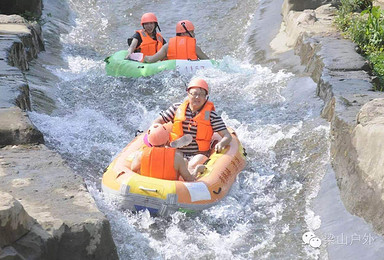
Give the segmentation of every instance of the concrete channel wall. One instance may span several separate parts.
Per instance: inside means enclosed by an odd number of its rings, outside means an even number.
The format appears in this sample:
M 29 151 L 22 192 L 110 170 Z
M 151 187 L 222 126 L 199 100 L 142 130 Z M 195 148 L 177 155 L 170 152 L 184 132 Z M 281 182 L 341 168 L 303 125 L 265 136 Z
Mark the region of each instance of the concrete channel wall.
M 11 15 L 0 15 L 0 259 L 118 259 L 117 252 L 112 236 L 109 222 L 106 218 L 98 209 L 94 200 L 87 190 L 82 178 L 74 174 L 59 155 L 45 146 L 43 134 L 30 122 L 27 111 L 31 109 L 28 82 L 25 78 L 23 72 L 29 69 L 28 62 L 37 57 L 39 52 L 44 50 L 42 34 L 39 24 L 26 22 L 22 17 L 12 14 L 11 4 L 5 5 L 7 1 L 2 1 L 0 10 Z M 24 9 L 37 14 L 41 14 L 42 0 L 30 1 L 12 0 L 14 11 L 21 13 Z
M 333 23 L 336 9 L 330 4 L 337 4 L 337 1 L 319 1 L 309 9 L 304 10 L 302 5 L 308 5 L 306 0 L 285 0 L 282 11 L 286 36 L 285 47 L 294 48 L 296 53 L 306 67 L 306 71 L 317 84 L 317 95 L 324 100 L 324 107 L 320 114 L 331 123 L 331 160 L 335 173 L 342 200 L 346 208 L 353 214 L 361 217 L 371 224 L 378 233 L 384 236 L 384 155 L 384 92 L 373 92 L 372 78 L 368 64 L 360 54 L 356 53 L 356 45 L 342 36 L 336 29 Z M 375 1 L 375 4 L 382 4 L 384 1 Z M 312 5 L 317 1 L 311 1 Z

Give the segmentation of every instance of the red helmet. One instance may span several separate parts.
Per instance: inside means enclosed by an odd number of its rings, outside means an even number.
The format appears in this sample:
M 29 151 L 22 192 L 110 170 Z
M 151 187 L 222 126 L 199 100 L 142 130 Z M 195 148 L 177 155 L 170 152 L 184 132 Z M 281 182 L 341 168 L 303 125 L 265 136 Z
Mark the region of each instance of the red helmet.
M 183 33 L 187 32 L 186 29 L 189 31 L 193 31 L 194 29 L 194 25 L 188 20 L 181 20 L 183 21 L 179 21 L 176 26 L 176 33 Z
M 209 93 L 209 88 L 207 83 L 204 79 L 198 78 L 194 78 L 196 79 L 192 79 L 188 85 L 187 90 L 187 91 L 191 88 L 200 88 L 204 89 L 207 93 L 208 95 Z
M 164 126 L 161 124 L 155 123 L 157 124 L 154 124 L 149 128 L 147 132 L 149 144 L 156 146 L 165 145 L 169 139 L 169 133 L 165 126 Z
M 156 22 L 156 23 L 158 22 L 157 18 L 154 13 L 146 13 L 142 15 L 141 20 L 141 25 L 143 25 L 145 23 Z

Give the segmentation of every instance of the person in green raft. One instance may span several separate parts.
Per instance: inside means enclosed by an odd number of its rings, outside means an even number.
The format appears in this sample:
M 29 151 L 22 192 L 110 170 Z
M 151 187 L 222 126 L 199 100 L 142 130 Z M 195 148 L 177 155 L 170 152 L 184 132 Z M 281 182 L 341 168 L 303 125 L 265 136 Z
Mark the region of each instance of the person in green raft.
M 191 21 L 186 20 L 182 20 L 177 23 L 176 28 L 176 36 L 170 39 L 168 43 L 164 44 L 160 50 L 155 54 L 151 56 L 145 56 L 143 62 L 152 63 L 166 58 L 169 60 L 188 60 L 209 59 L 207 55 L 196 45 L 196 42 L 194 30 L 194 26 Z
M 153 55 L 157 53 L 166 42 L 163 38 L 160 33 L 157 33 L 156 28 L 158 28 L 161 32 L 158 22 L 157 17 L 152 13 L 146 13 L 142 15 L 141 22 L 143 29 L 137 31 L 132 37 L 128 39 L 128 46 L 129 44 L 128 52 L 125 59 L 131 59 L 130 55 L 133 53 L 141 53 L 144 55 Z

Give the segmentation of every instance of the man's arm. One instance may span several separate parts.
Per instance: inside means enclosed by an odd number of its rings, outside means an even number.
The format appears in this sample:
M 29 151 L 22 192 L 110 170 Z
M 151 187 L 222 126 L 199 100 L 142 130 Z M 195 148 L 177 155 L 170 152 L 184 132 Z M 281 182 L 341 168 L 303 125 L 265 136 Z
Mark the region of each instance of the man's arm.
M 200 47 L 196 46 L 196 53 L 199 59 L 204 60 L 209 59 L 209 57 L 202 51 Z
M 232 137 L 228 130 L 226 129 L 218 132 L 218 134 L 222 137 L 221 141 L 216 144 L 215 149 L 216 152 L 219 153 L 231 142 L 232 138 Z
M 155 54 L 151 56 L 145 56 L 143 62 L 148 63 L 153 63 L 166 58 L 168 49 L 168 44 L 164 44 L 161 49 Z
M 159 116 L 153 121 L 153 123 L 157 123 L 164 124 L 169 122 L 173 122 L 174 117 L 177 109 L 178 107 L 181 103 L 176 103 L 172 105 L 166 110 L 165 111 L 161 111 Z
M 177 151 L 176 151 L 175 155 L 174 166 L 176 171 L 183 177 L 184 181 L 189 181 L 187 182 L 195 181 L 195 177 L 188 171 L 187 164 L 184 159 L 181 153 Z

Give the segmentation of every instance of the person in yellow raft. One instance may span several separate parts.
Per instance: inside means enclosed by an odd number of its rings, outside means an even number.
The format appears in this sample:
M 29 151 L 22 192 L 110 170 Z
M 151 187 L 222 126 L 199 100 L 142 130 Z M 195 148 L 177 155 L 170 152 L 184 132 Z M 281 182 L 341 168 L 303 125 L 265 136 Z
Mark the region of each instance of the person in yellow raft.
M 194 30 L 194 26 L 191 21 L 185 20 L 181 20 L 176 25 L 176 36 L 170 39 L 168 43 L 164 44 L 160 50 L 155 54 L 151 56 L 149 55 L 144 57 L 143 62 L 150 63 L 165 59 L 171 60 L 177 59 L 186 60 L 209 59 L 207 55 L 196 45 L 196 42 Z
M 209 88 L 207 83 L 204 79 L 196 78 L 190 81 L 186 90 L 188 94 L 187 98 L 181 103 L 175 103 L 166 110 L 161 112 L 159 117 L 154 120 L 154 123 L 158 123 L 163 124 L 171 121 L 173 125 L 170 135 L 171 135 L 171 141 L 175 141 L 183 136 L 188 134 L 192 136 L 192 142 L 185 146 L 177 149 L 182 152 L 185 158 L 191 159 L 189 164 L 192 169 L 196 164 L 204 162 L 209 154 L 213 134 L 216 132 L 223 138 L 215 145 L 215 151 L 219 153 L 231 142 L 232 137 L 221 117 L 215 112 L 214 103 L 208 100 Z
M 131 170 L 144 176 L 169 180 L 178 180 L 181 175 L 184 181 L 194 181 L 198 171 L 203 171 L 205 167 L 202 165 L 196 167 L 192 174 L 189 171 L 187 167 L 187 163 L 184 159 L 182 153 L 176 150 L 176 148 L 168 147 L 169 143 L 169 132 L 163 124 L 154 124 L 147 130 L 147 137 L 149 142 L 152 147 L 144 146 L 142 150 L 135 153 L 131 166 Z
M 183 103 L 175 103 L 165 111 L 161 112 L 159 117 L 154 120 L 152 127 L 148 130 L 147 135 L 148 143 L 154 147 L 144 147 L 142 151 L 137 152 L 134 157 L 131 167 L 132 170 L 145 176 L 171 180 L 177 180 L 180 174 L 185 181 L 193 181 L 199 172 L 204 172 L 205 166 L 201 164 L 207 160 L 211 144 L 213 133 L 216 132 L 221 136 L 221 140 L 215 145 L 215 151 L 219 153 L 231 142 L 232 137 L 223 121 L 221 117 L 217 115 L 213 102 L 208 101 L 209 88 L 207 82 L 199 78 L 191 80 L 187 88 L 188 96 Z M 184 145 L 175 145 L 178 149 L 165 146 L 171 141 L 175 143 L 187 137 L 188 135 L 191 139 Z M 171 131 L 167 130 L 164 124 L 171 121 L 173 124 Z M 189 163 L 186 159 L 190 159 Z
M 128 46 L 129 44 L 128 52 L 125 59 L 130 59 L 130 54 L 139 52 L 143 54 L 144 56 L 156 54 L 162 47 L 166 42 L 159 32 L 158 34 L 155 28 L 158 28 L 161 32 L 158 22 L 157 18 L 154 13 L 146 13 L 142 15 L 141 22 L 143 29 L 137 31 L 132 37 L 128 39 Z

